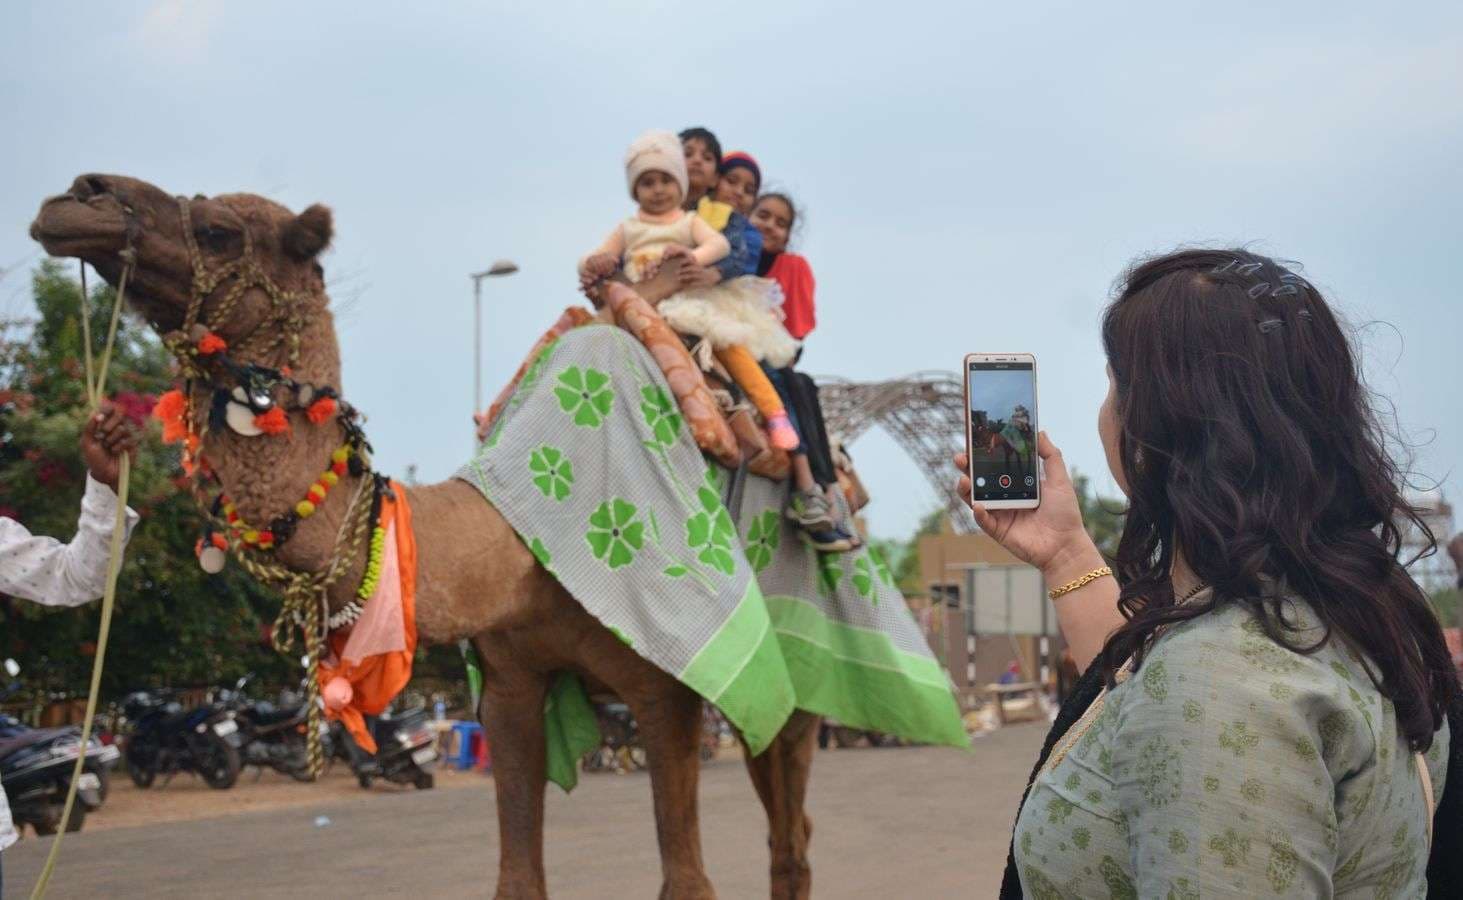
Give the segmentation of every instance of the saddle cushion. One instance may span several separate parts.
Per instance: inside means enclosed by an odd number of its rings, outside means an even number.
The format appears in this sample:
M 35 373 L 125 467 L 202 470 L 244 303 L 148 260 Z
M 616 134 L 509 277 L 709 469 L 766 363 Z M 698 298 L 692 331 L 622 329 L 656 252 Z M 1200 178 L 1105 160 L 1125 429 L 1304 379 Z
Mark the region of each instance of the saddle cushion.
M 736 438 L 722 413 L 701 372 L 679 337 L 641 296 L 625 285 L 610 283 L 605 288 L 605 301 L 613 313 L 616 323 L 637 338 L 647 349 L 665 376 L 698 447 L 729 468 L 737 468 L 741 462 L 741 451 Z

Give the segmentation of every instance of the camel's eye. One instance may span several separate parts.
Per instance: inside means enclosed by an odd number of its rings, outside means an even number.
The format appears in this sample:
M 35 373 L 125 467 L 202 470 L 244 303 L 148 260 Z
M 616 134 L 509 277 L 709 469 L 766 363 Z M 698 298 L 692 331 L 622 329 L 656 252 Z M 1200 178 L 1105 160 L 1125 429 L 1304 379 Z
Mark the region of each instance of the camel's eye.
M 239 234 L 236 230 L 220 225 L 200 225 L 195 230 L 195 237 L 201 246 L 213 251 L 226 251 L 237 241 Z

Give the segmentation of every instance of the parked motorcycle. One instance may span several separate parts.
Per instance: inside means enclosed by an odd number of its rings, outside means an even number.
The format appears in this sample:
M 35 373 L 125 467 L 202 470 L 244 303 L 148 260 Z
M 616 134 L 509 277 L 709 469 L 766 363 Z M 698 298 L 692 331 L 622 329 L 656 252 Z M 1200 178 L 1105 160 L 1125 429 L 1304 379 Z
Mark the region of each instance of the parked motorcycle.
M 104 780 L 120 755 L 115 746 L 105 745 L 94 737 L 87 744 L 83 771 L 77 783 L 77 800 L 67 821 L 61 820 L 77 757 L 82 752 L 79 727 L 73 726 L 33 730 L 10 716 L 0 715 L 0 780 L 17 827 L 29 823 L 38 835 L 50 835 L 63 828 L 68 831 L 80 831 L 87 813 L 99 808 L 105 798 Z M 13 678 L 20 670 L 13 660 L 6 660 L 5 670 Z M 8 696 L 19 687 L 14 681 L 1 694 Z
M 283 692 L 277 705 L 268 701 L 252 701 L 242 693 L 252 675 L 246 675 L 238 681 L 233 689 L 221 692 L 220 701 L 224 708 L 233 712 L 242 737 L 240 753 L 241 766 L 255 766 L 261 776 L 266 766 L 300 781 L 310 781 L 307 741 L 307 707 L 302 699 L 288 692 Z
M 140 788 L 150 788 L 159 773 L 170 777 L 180 771 L 195 772 L 213 789 L 227 789 L 236 782 L 241 767 L 240 750 L 244 740 L 234 713 L 216 702 L 185 711 L 167 692 L 140 691 L 129 694 L 122 709 L 134 728 L 124 744 L 130 778 Z
M 374 756 L 361 749 L 339 721 L 332 721 L 329 736 L 329 745 L 332 755 L 349 763 L 362 788 L 369 788 L 377 777 L 394 783 L 410 784 L 419 789 L 429 789 L 435 786 L 433 771 L 438 757 L 433 732 L 427 727 L 428 711 L 423 707 L 417 707 L 395 714 L 389 710 L 378 717 L 366 717 L 367 726 L 378 747 Z
M 600 746 L 586 754 L 580 766 L 586 772 L 614 771 L 618 774 L 646 769 L 648 765 L 646 753 L 638 731 L 638 725 L 626 704 L 617 702 L 595 704 L 595 712 L 602 737 Z

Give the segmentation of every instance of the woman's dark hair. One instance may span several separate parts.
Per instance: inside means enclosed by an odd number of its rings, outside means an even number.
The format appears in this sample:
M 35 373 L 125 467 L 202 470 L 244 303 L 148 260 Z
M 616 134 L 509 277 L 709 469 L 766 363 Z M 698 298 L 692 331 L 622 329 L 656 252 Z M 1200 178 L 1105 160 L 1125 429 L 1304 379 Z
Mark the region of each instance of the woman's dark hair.
M 1115 560 L 1122 584 L 1119 606 L 1127 621 L 1107 640 L 1101 659 L 1108 681 L 1130 655 L 1138 666 L 1159 629 L 1232 603 L 1250 608 L 1270 639 L 1298 653 L 1313 653 L 1335 636 L 1362 654 L 1375 685 L 1395 706 L 1400 728 L 1415 751 L 1427 749 L 1458 686 L 1438 619 L 1400 560 L 1403 527 L 1411 526 L 1431 548 L 1432 534 L 1398 490 L 1402 472 L 1390 455 L 1345 331 L 1315 287 L 1269 258 L 1241 250 L 1185 250 L 1141 262 L 1129 271 L 1102 321 L 1103 342 L 1114 379 L 1122 466 L 1129 488 L 1129 509 Z M 1282 583 L 1309 602 L 1326 630 L 1320 641 L 1305 645 L 1267 579 Z M 1170 580 L 1176 549 L 1201 582 L 1215 589 L 1205 600 L 1177 605 Z
M 682 144 L 691 139 L 701 140 L 707 147 L 717 161 L 718 171 L 723 154 L 721 145 L 714 133 L 704 127 L 694 126 L 682 130 L 678 136 Z

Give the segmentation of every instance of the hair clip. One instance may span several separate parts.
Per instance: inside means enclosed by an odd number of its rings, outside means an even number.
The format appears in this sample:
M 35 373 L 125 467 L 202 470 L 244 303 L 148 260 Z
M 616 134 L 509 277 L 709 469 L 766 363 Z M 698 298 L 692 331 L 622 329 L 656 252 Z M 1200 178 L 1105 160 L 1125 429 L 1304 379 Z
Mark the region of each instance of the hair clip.
M 1291 283 L 1281 285 L 1271 292 L 1270 297 L 1274 298 L 1296 295 L 1300 292 L 1296 285 Z
M 1262 334 L 1268 334 L 1280 328 L 1283 324 L 1282 320 L 1275 318 L 1260 321 L 1256 324 Z
M 1268 291 L 1270 287 L 1269 282 L 1261 282 L 1247 289 L 1247 295 L 1252 299 L 1258 299 Z
M 1230 259 L 1230 260 L 1221 265 L 1217 266 L 1211 270 L 1210 274 L 1213 275 L 1225 274 L 1238 264 L 1238 259 Z
M 1297 317 L 1302 320 L 1308 322 L 1312 321 L 1313 317 L 1309 310 L 1302 309 L 1297 312 Z
M 1259 262 L 1250 262 L 1238 266 L 1235 270 L 1235 273 L 1246 277 L 1254 274 L 1262 268 L 1263 263 Z

